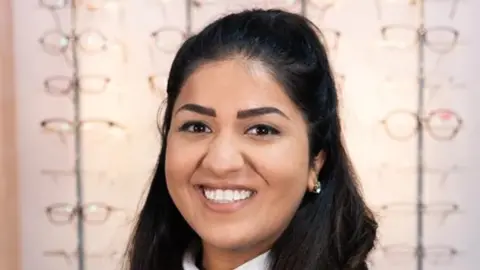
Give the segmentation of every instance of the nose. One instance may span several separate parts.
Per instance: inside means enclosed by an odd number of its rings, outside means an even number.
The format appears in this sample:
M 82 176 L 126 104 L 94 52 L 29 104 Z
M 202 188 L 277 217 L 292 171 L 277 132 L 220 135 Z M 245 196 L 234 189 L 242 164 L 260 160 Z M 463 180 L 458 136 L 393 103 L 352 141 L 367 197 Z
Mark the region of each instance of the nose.
M 244 164 L 244 159 L 240 150 L 240 146 L 238 141 L 236 141 L 233 135 L 223 134 L 225 135 L 218 135 L 214 138 L 212 140 L 208 146 L 206 153 L 201 163 L 202 167 L 208 170 L 216 176 L 219 177 L 224 177 L 231 173 L 236 172 L 243 168 Z

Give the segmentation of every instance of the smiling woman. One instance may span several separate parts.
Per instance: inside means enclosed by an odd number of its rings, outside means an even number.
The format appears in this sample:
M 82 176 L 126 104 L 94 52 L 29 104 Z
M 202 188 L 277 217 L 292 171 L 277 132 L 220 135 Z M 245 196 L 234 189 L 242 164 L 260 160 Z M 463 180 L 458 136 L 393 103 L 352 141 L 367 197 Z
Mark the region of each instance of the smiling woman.
M 377 226 L 372 214 L 361 197 L 350 161 L 343 144 L 337 105 L 337 92 L 324 47 L 318 39 L 318 30 L 304 17 L 278 10 L 250 10 L 225 16 L 190 38 L 183 44 L 176 56 L 169 75 L 167 90 L 167 104 L 161 132 L 164 138 L 156 169 L 147 198 L 138 219 L 127 254 L 126 270 L 195 269 L 221 270 L 232 269 L 306 270 L 356 270 L 367 269 L 366 259 L 374 244 Z

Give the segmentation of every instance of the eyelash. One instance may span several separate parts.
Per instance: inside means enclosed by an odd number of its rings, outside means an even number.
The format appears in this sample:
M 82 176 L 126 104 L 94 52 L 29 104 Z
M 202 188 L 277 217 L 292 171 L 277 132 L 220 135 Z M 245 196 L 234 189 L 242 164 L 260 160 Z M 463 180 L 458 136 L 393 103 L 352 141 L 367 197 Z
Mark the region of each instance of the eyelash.
M 260 128 L 267 132 L 267 134 L 252 134 L 255 136 L 275 136 L 280 134 L 280 133 L 277 129 L 265 124 L 259 124 L 251 127 L 247 130 L 247 132 L 251 130 L 258 129 Z
M 210 129 L 202 122 L 198 121 L 191 121 L 184 123 L 179 129 L 179 131 L 183 132 L 194 133 L 205 133 L 203 132 L 197 132 L 194 130 L 190 130 L 191 128 L 195 129 L 197 127 L 201 127 L 206 129 Z
M 202 122 L 196 121 L 191 121 L 183 124 L 179 129 L 179 131 L 183 132 L 194 133 L 211 133 L 210 129 L 207 125 Z M 275 128 L 265 124 L 258 124 L 251 127 L 247 130 L 247 135 L 252 130 L 258 129 L 256 134 L 252 134 L 250 135 L 259 136 L 275 136 L 280 134 L 279 130 Z M 261 131 L 266 131 L 266 135 L 265 133 L 261 134 L 259 134 L 258 130 L 259 128 L 264 129 Z M 195 131 L 196 128 L 201 128 L 204 130 L 199 131 Z M 205 131 L 205 130 L 209 130 L 210 131 Z

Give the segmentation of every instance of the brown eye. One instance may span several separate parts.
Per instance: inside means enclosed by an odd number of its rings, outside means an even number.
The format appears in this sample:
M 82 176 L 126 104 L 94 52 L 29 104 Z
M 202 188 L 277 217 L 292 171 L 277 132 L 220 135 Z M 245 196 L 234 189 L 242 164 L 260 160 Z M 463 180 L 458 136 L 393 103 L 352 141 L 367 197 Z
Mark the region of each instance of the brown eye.
M 201 122 L 187 122 L 181 126 L 179 130 L 183 132 L 196 133 L 211 133 L 211 132 L 210 128 L 203 123 Z
M 263 125 L 257 125 L 250 128 L 247 132 L 247 134 L 258 136 L 262 136 L 277 135 L 280 133 L 278 130 L 270 126 L 261 124 Z

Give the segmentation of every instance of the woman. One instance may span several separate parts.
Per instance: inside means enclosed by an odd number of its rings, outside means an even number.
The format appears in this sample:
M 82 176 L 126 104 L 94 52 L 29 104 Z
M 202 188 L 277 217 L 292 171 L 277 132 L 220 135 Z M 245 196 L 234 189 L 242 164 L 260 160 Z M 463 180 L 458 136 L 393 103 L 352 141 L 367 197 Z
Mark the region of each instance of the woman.
M 318 39 L 318 30 L 302 16 L 278 10 L 252 10 L 228 15 L 214 22 L 185 42 L 174 59 L 168 80 L 166 109 L 161 130 L 163 141 L 155 173 L 128 250 L 128 270 L 192 269 L 224 270 L 228 269 L 323 270 L 348 270 L 367 269 L 366 258 L 375 243 L 377 225 L 357 188 L 356 179 L 342 140 L 335 84 L 324 47 Z

